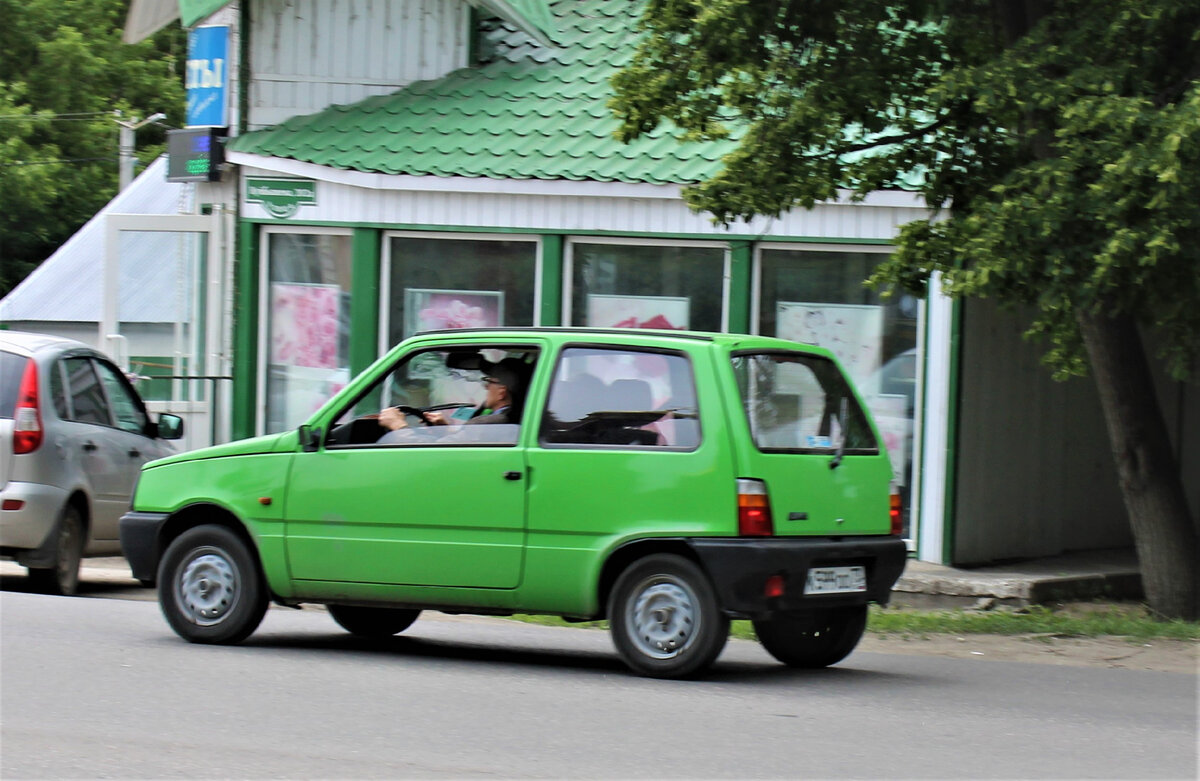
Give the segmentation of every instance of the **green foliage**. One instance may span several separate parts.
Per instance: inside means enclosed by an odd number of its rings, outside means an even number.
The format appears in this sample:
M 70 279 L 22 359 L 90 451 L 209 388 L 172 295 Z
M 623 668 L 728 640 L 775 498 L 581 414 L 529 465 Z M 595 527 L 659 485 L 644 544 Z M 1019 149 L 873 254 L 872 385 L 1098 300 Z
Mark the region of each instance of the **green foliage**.
M 1035 4 L 987 0 L 911 0 L 882 3 L 869 0 L 649 0 L 641 24 L 645 37 L 629 67 L 614 79 L 621 136 L 629 140 L 669 120 L 688 138 L 739 138 L 720 175 L 686 192 L 688 203 L 724 222 L 816 204 L 847 188 L 858 197 L 877 189 L 914 186 L 939 210 L 932 219 L 903 227 L 896 252 L 873 276 L 873 284 L 922 292 L 937 271 L 950 295 L 992 297 L 1007 304 L 1031 305 L 1036 315 L 1030 332 L 1050 337 L 1048 360 L 1061 377 L 1085 370 L 1076 313 L 1130 314 L 1157 329 L 1169 370 L 1182 379 L 1200 349 L 1200 90 L 1200 5 L 1191 0 L 1064 0 Z
M 182 29 L 168 29 L 134 46 L 120 42 L 127 0 L 0 0 L 0 129 L 0 296 L 4 295 L 118 192 L 118 129 L 112 112 L 121 111 L 126 118 L 141 117 L 160 111 L 168 115 L 163 125 L 182 127 L 184 110 L 183 70 L 186 57 L 186 39 Z M 144 166 L 165 149 L 165 127 L 148 125 L 137 132 L 137 160 Z

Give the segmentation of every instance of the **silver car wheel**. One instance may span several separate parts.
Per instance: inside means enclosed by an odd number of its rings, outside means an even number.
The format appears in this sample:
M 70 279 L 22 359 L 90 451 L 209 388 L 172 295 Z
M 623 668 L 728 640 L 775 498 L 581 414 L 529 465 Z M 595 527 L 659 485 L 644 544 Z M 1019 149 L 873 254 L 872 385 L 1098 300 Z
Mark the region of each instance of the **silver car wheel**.
M 238 569 L 223 550 L 211 547 L 203 547 L 195 550 L 182 565 L 176 588 L 180 608 L 188 620 L 200 626 L 212 626 L 220 623 L 237 606 L 240 595 L 240 581 Z
M 670 575 L 658 575 L 645 580 L 633 590 L 625 618 L 630 637 L 640 652 L 653 659 L 670 659 L 680 655 L 692 644 L 700 628 L 700 614 L 695 596 L 685 582 Z

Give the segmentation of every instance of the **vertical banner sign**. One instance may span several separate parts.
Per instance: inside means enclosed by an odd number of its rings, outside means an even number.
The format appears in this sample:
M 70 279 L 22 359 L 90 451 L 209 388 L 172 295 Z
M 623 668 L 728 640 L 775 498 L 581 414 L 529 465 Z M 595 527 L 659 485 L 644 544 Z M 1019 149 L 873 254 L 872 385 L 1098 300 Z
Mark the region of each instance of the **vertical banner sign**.
M 228 126 L 227 109 L 229 26 L 202 26 L 189 31 L 186 77 L 187 109 L 187 127 L 224 127 Z

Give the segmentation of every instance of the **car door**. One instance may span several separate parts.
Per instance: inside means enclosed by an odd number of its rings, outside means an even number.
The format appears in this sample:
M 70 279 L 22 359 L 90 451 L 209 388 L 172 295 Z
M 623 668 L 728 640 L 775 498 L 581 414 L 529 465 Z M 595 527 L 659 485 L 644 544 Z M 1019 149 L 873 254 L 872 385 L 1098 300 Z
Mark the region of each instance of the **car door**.
M 148 415 L 140 398 L 124 376 L 115 366 L 101 359 L 94 359 L 94 365 L 101 382 L 113 422 L 113 428 L 104 433 L 113 450 L 112 492 L 113 500 L 119 505 L 116 519 L 109 526 L 107 517 L 103 529 L 97 523 L 96 538 L 117 540 L 119 516 L 127 510 L 142 464 L 166 454 L 166 450 L 152 437 L 147 435 L 151 429 Z
M 379 381 L 339 412 L 340 422 L 316 451 L 296 454 L 288 485 L 286 503 L 286 544 L 291 575 L 302 593 L 306 582 L 326 582 L 510 589 L 520 582 L 525 529 L 526 453 L 520 442 L 520 423 L 473 425 L 464 423 L 484 395 L 485 364 L 473 369 L 471 355 L 520 358 L 532 369 L 537 350 L 534 344 L 462 343 L 428 347 L 406 355 L 379 376 Z M 386 437 L 376 421 L 380 408 L 398 404 L 414 409 L 441 406 L 451 425 L 425 427 L 413 416 L 408 429 Z
M 65 371 L 68 401 L 67 418 L 61 422 L 62 436 L 60 441 L 68 460 L 75 460 L 91 493 L 91 537 L 95 539 L 112 540 L 117 538 L 117 526 L 120 515 L 128 508 L 129 493 L 124 474 L 129 457 L 124 450 L 103 385 L 90 355 L 74 355 L 61 360 Z

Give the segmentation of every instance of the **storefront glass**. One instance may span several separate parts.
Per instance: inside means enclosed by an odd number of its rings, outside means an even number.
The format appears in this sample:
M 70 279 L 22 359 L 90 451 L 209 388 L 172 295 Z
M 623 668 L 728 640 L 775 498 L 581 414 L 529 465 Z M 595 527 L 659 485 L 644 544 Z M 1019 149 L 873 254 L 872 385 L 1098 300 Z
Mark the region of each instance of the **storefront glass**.
M 351 237 L 346 235 L 287 233 L 270 233 L 268 237 L 268 284 L 265 291 L 265 310 L 267 314 L 266 356 L 267 360 L 265 430 L 269 433 L 290 429 L 300 424 L 349 380 L 348 348 L 350 335 Z
M 581 326 L 610 327 L 661 328 L 723 331 L 722 303 L 726 248 L 716 246 L 682 246 L 571 242 L 571 324 Z
M 833 351 L 859 389 L 874 418 L 892 460 L 894 476 L 904 495 L 905 537 L 910 535 L 913 442 L 918 373 L 917 338 L 919 306 L 916 298 L 904 294 L 884 301 L 880 293 L 862 284 L 884 256 L 880 251 L 847 251 L 768 247 L 759 249 L 758 276 L 759 284 L 758 333 L 825 347 Z
M 393 235 L 388 242 L 389 298 L 386 335 L 389 347 L 418 332 L 454 328 L 534 325 L 537 243 L 533 241 L 484 238 L 445 238 Z

